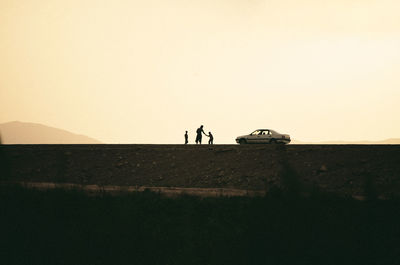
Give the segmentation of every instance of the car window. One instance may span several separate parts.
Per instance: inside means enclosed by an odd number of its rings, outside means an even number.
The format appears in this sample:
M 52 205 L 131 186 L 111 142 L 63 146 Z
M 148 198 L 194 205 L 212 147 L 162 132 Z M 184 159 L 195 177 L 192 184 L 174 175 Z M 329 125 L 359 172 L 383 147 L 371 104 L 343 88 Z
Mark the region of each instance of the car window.
M 252 133 L 250 134 L 253 135 L 257 135 L 261 132 L 257 130 Z

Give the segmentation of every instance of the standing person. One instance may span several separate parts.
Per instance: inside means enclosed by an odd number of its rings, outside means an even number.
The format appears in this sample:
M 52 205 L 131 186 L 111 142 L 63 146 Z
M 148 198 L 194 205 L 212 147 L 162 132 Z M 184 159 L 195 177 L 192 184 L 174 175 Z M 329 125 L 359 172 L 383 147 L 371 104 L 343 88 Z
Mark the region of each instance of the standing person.
M 185 144 L 188 144 L 188 131 L 185 131 L 185 135 L 184 136 L 185 140 Z
M 196 141 L 195 139 L 196 144 L 201 144 L 202 138 L 202 133 L 207 136 L 208 135 L 204 132 L 203 127 L 203 125 L 201 125 L 200 128 L 199 127 L 196 131 Z
M 213 144 L 213 139 L 214 139 L 212 134 L 210 131 L 208 136 L 209 138 L 208 144 Z

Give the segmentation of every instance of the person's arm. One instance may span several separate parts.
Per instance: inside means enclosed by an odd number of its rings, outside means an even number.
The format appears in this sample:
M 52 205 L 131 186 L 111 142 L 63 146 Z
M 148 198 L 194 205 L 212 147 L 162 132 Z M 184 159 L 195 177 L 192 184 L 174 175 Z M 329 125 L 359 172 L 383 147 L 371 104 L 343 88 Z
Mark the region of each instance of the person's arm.
M 204 131 L 203 129 L 202 132 L 202 133 L 207 136 L 208 136 Z

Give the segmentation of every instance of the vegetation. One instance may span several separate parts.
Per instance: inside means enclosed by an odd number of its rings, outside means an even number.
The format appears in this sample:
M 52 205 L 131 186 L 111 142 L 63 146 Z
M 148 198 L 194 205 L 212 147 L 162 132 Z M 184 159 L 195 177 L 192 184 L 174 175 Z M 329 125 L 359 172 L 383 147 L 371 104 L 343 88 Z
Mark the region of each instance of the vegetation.
M 288 196 L 278 190 L 263 198 L 200 198 L 186 196 L 171 198 L 148 192 L 115 196 L 106 195 L 90 196 L 78 191 L 54 190 L 43 191 L 29 190 L 17 187 L 0 187 L 0 255 L 2 264 L 199 264 L 363 264 L 400 264 L 400 201 L 396 199 L 382 201 L 374 200 L 361 202 L 348 198 L 339 198 L 317 193 L 308 197 Z

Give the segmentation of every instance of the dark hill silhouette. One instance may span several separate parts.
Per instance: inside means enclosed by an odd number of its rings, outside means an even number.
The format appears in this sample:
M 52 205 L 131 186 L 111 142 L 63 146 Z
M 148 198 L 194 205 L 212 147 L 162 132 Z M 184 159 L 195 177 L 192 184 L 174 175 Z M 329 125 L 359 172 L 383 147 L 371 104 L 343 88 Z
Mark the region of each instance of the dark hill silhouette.
M 11 122 L 0 124 L 0 128 L 1 142 L 4 144 L 101 144 L 101 142 L 92 138 L 82 135 L 75 134 L 64 130 L 39 124 L 14 121 Z

